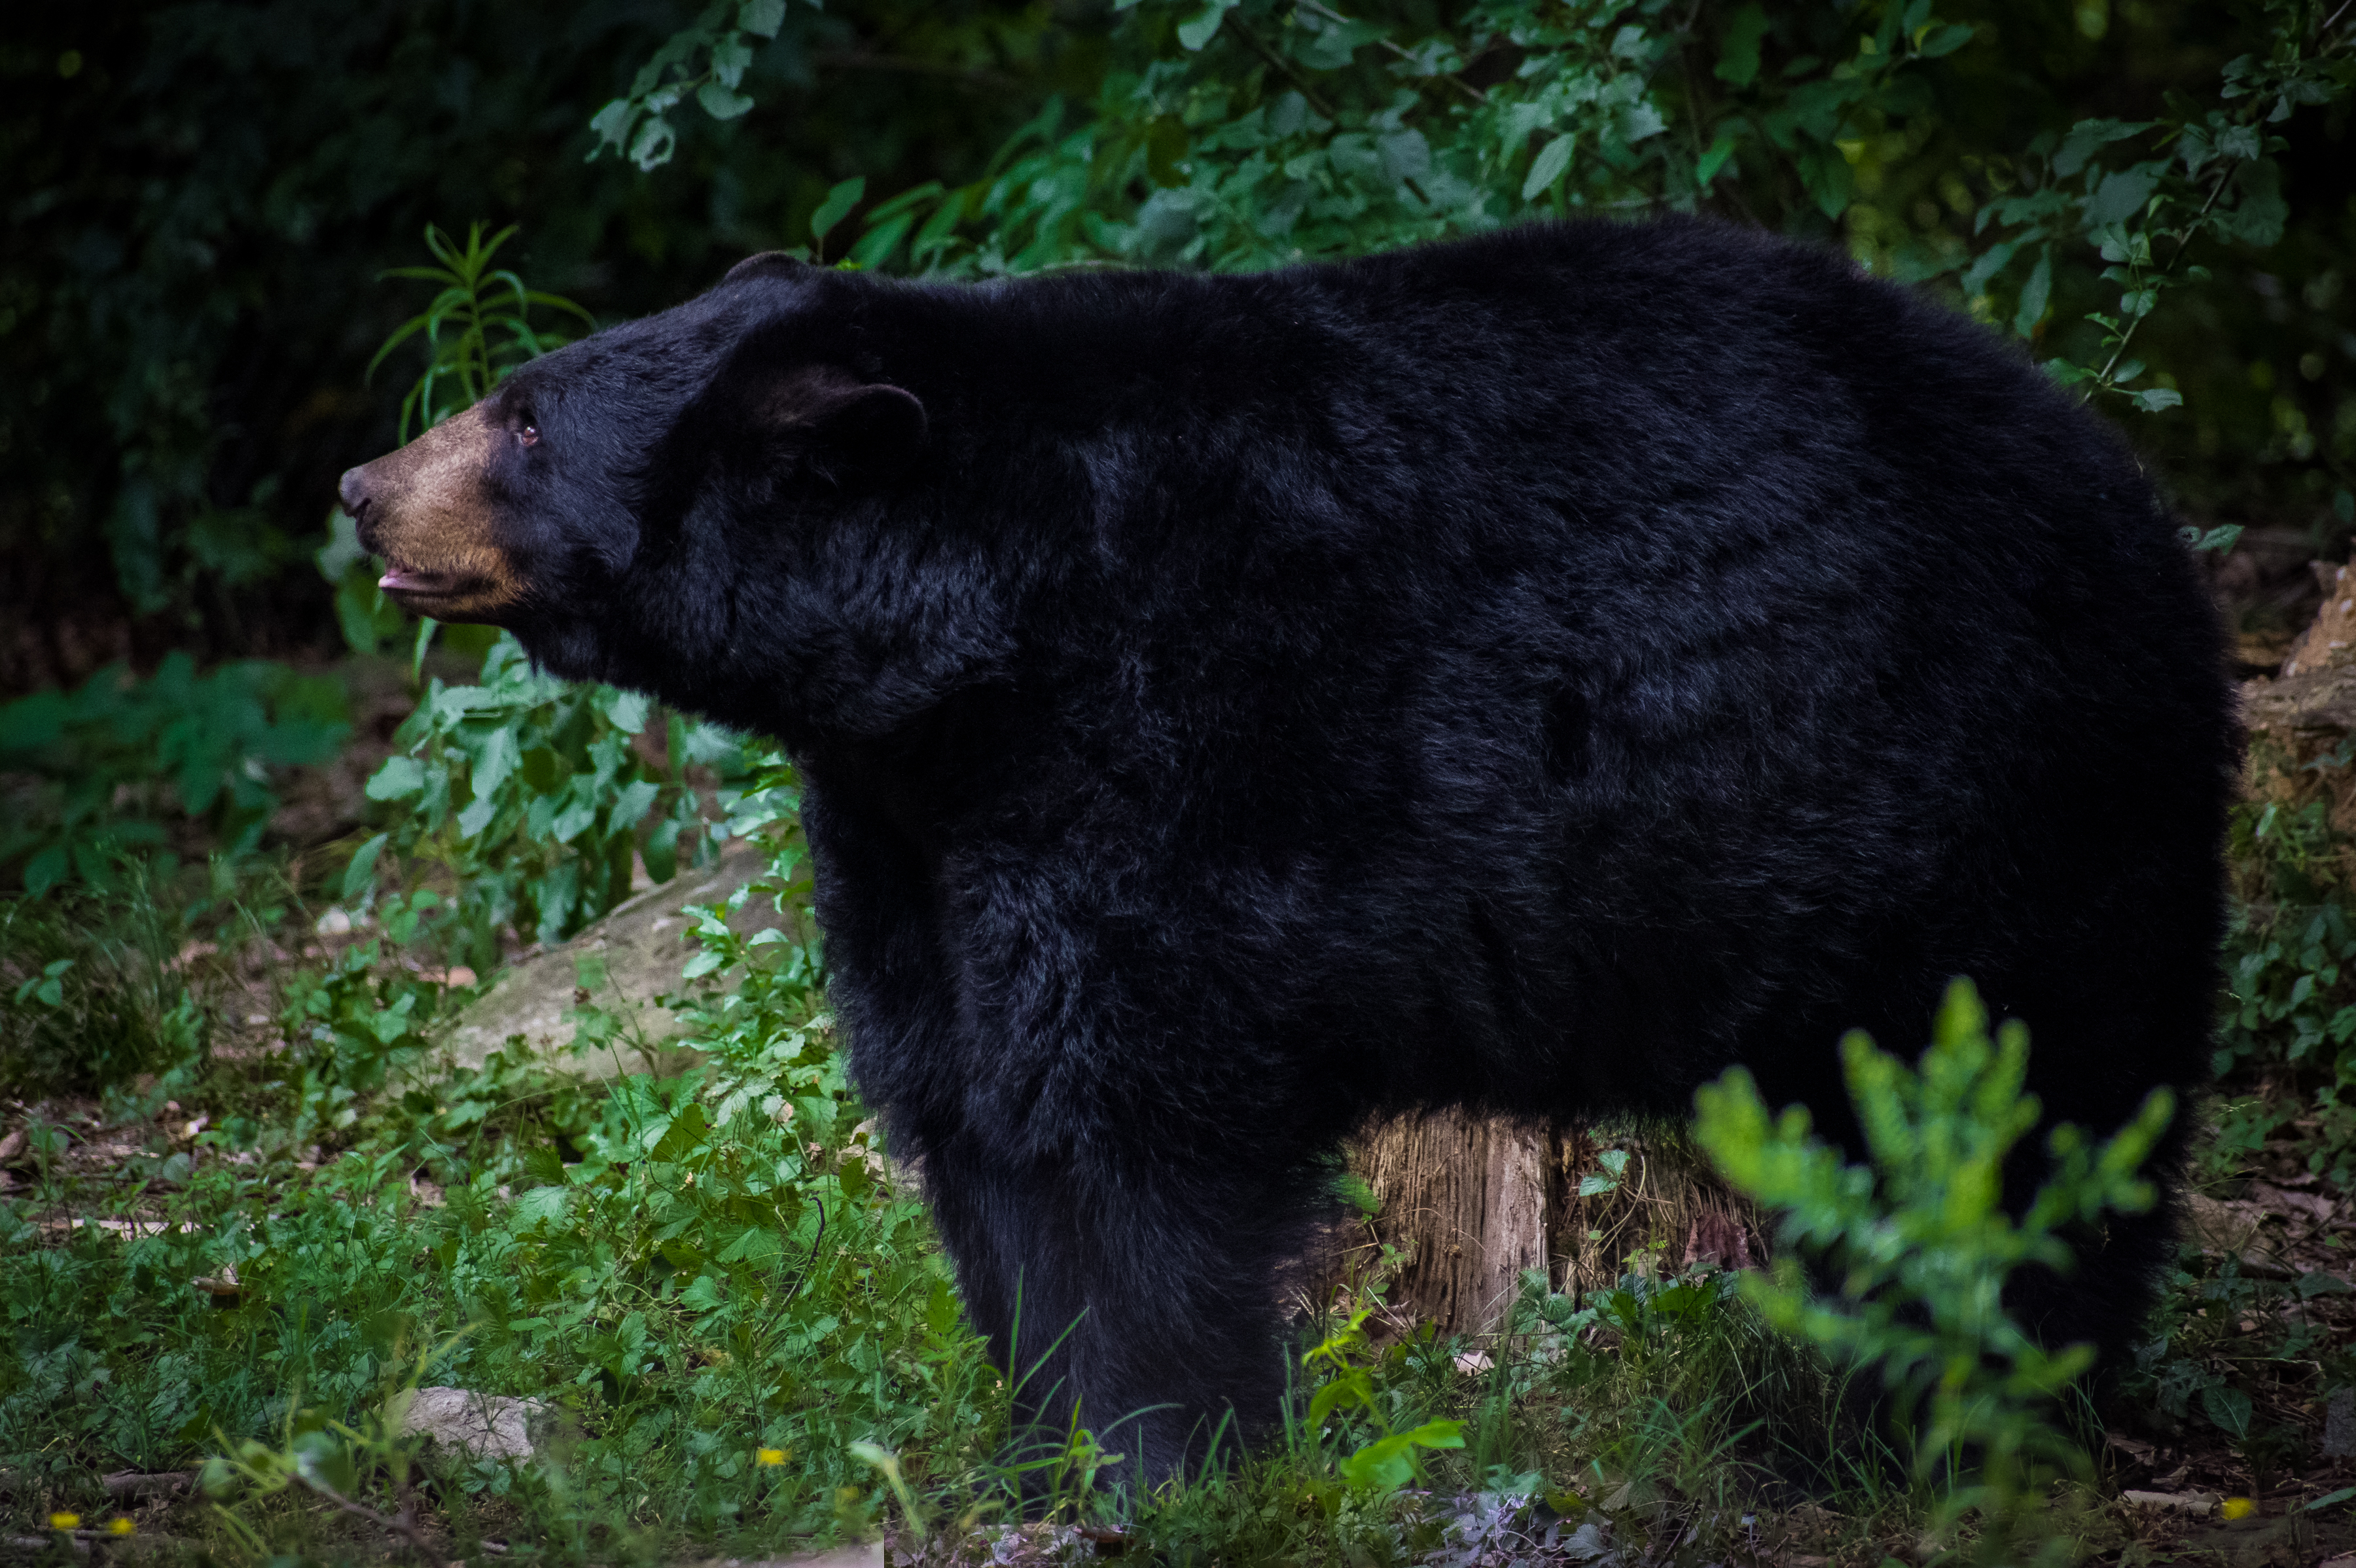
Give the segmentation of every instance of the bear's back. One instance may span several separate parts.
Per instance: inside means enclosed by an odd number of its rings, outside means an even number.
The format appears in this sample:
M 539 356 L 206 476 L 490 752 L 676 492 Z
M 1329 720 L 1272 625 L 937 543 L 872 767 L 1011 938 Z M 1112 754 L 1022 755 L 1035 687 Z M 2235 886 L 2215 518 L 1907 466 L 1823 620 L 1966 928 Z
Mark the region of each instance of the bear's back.
M 1671 1106 L 1728 1059 L 1801 1058 L 1759 1047 L 1761 1036 L 1829 1040 L 1852 1025 L 1912 1037 L 1950 973 L 1978 976 L 1995 1005 L 2073 1030 L 2094 1022 L 2057 965 L 2148 973 L 2105 929 L 2169 955 L 2177 983 L 2147 1008 L 2201 1008 L 2218 914 L 2213 853 L 2233 737 L 2213 616 L 2188 557 L 2117 439 L 1985 329 L 1820 253 L 1708 223 L 1554 224 L 1354 261 L 1243 276 L 1100 275 L 1009 284 L 959 296 L 972 327 L 948 334 L 989 394 L 951 407 L 1031 504 L 988 525 L 1031 532 L 1057 563 L 1023 635 L 1093 750 L 1073 777 L 1189 780 L 1140 784 L 1139 812 L 1256 876 L 1312 877 L 1371 940 L 1332 939 L 1318 975 L 1358 986 L 1400 1036 L 1447 1028 L 1510 1079 L 1530 1074 Z M 1515 977 L 1488 989 L 1445 986 L 1444 1019 L 1398 1000 L 1400 946 L 1433 967 Z M 2199 1074 L 2200 1024 L 2133 1028 L 2172 1081 Z M 1636 1086 L 1598 1043 L 1654 1040 Z M 1423 899 L 1407 928 L 1395 903 L 1408 886 Z M 1462 1092 L 1461 1059 L 1432 1069 Z

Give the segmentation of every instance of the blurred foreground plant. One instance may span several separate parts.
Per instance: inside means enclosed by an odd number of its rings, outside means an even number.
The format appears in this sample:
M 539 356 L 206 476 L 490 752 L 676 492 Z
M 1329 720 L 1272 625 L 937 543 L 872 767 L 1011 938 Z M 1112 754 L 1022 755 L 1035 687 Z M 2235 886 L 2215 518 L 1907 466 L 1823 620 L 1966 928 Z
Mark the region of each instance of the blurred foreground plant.
M 1970 1509 L 1982 1511 L 1984 1542 L 1999 1554 L 2012 1551 L 2040 1490 L 2055 1477 L 2090 1474 L 2087 1457 L 2051 1421 L 2056 1400 L 2094 1360 L 2091 1346 L 2045 1348 L 2005 1310 L 2002 1289 L 2017 1269 L 2034 1264 L 2065 1273 L 2074 1262 L 2064 1235 L 2109 1211 L 2143 1212 L 2156 1200 L 2153 1187 L 2135 1175 L 2173 1115 L 2173 1097 L 2156 1090 L 2132 1122 L 2098 1146 L 2066 1124 L 2050 1133 L 2051 1173 L 2026 1213 L 2015 1219 L 2001 1205 L 2006 1157 L 2040 1119 L 2040 1101 L 2023 1091 L 2029 1043 L 2025 1027 L 2008 1021 L 1991 1041 L 1985 1012 L 1968 981 L 1952 985 L 1920 1066 L 1911 1069 L 1854 1031 L 1841 1044 L 1848 1085 L 1872 1164 L 1844 1165 L 1839 1152 L 1811 1135 L 1808 1113 L 1796 1106 L 1772 1119 L 1749 1075 L 1739 1068 L 1699 1091 L 1697 1136 L 1734 1187 L 1784 1213 L 1783 1239 L 1822 1258 L 1841 1283 L 1832 1299 L 1811 1291 L 1796 1260 L 1783 1257 L 1772 1278 L 1751 1275 L 1745 1291 L 1772 1323 L 1850 1363 L 1877 1365 L 1916 1433 L 1913 1464 L 1919 1479 L 1944 1484 L 1947 1526 Z

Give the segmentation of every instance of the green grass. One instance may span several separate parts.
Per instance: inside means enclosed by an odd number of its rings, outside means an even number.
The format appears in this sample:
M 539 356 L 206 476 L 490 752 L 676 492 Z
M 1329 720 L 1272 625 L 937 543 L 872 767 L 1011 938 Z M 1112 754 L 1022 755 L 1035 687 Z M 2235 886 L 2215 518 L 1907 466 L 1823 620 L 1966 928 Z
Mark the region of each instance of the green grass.
M 383 1560 L 400 1541 L 287 1477 L 340 1477 L 353 1502 L 390 1516 L 407 1501 L 444 1558 L 643 1563 L 778 1552 L 856 1533 L 990 1530 L 1011 1521 L 1016 1477 L 999 1464 L 1006 1390 L 970 1332 L 921 1204 L 895 1183 L 842 1068 L 815 952 L 775 937 L 746 944 L 712 910 L 701 922 L 707 973 L 679 1000 L 705 1057 L 687 1076 L 591 1084 L 498 1056 L 476 1071 L 440 1070 L 427 1047 L 435 1019 L 471 993 L 444 987 L 438 902 L 388 890 L 366 929 L 331 940 L 314 930 L 329 884 L 286 864 L 145 865 L 97 888 L 0 904 L 0 1029 L 23 1146 L 0 1223 L 0 1525 L 21 1538 L 63 1509 L 93 1527 L 115 1516 L 108 1473 L 197 1469 L 216 1457 L 219 1491 L 137 1515 L 140 1530 L 225 1562 Z M 1739 1549 L 1880 1555 L 1917 1541 L 1937 1517 L 1937 1489 L 1877 1444 L 1856 1380 L 1768 1326 L 1725 1274 L 1630 1278 L 1574 1301 L 1533 1280 L 1507 1339 L 1370 1341 L 1344 1317 L 1301 1324 L 1302 1391 L 1358 1390 L 1192 1487 L 1119 1500 L 1085 1474 L 1120 1444 L 1115 1429 L 1056 1455 L 1059 1522 L 1124 1529 L 1171 1562 L 1347 1564 L 1472 1562 L 1481 1541 L 1523 1548 L 1590 1526 L 1615 1548 L 1702 1561 Z M 2314 1377 L 2252 1362 L 2271 1348 L 2336 1367 L 2338 1338 L 2275 1316 L 2299 1290 L 2191 1254 L 2133 1405 L 2277 1476 L 2295 1473 L 2306 1439 L 2279 1412 Z M 372 1427 L 390 1402 L 421 1382 L 547 1402 L 542 1461 L 519 1466 L 416 1450 Z M 808 898 L 790 816 L 775 817 L 777 877 L 744 896 Z M 1451 1423 L 1462 1447 L 1378 1444 Z M 593 1039 L 620 1025 L 587 1007 L 575 1019 Z
M 751 1056 L 664 1082 L 641 1076 L 594 1090 L 496 1056 L 478 1072 L 432 1075 L 418 1036 L 434 1004 L 389 938 L 359 943 L 284 980 L 278 1055 L 205 1063 L 187 1041 L 167 1072 L 69 1119 L 29 1118 L 39 1170 L 0 1208 L 0 1247 L 28 1261 L 0 1283 L 9 1348 L 0 1365 L 0 1436 L 12 1515 L 102 1509 L 102 1472 L 182 1467 L 227 1444 L 283 1434 L 292 1414 L 351 1425 L 417 1372 L 415 1348 L 432 1345 L 423 1380 L 552 1400 L 571 1429 L 562 1487 L 497 1466 L 455 1466 L 443 1479 L 460 1495 L 506 1499 L 526 1534 L 583 1541 L 663 1524 L 703 1536 L 780 1540 L 833 1529 L 839 1487 L 873 1477 L 847 1450 L 854 1440 L 922 1448 L 940 1463 L 968 1464 L 985 1448 L 995 1397 L 919 1205 L 889 1187 L 826 1024 L 775 985 L 765 1016 L 706 1044 L 759 1036 Z M 205 1011 L 171 966 L 173 918 L 148 889 L 112 911 L 15 907 L 11 968 L 72 948 L 77 976 L 104 958 L 155 1014 Z M 48 1087 L 90 1090 L 157 1062 L 158 1036 L 134 1029 L 138 1052 L 104 1038 L 77 1065 L 50 1053 Z M 19 1004 L 11 1026 L 70 1038 L 104 985 Z M 177 1144 L 152 1119 L 169 1087 L 177 1122 L 211 1112 L 213 1123 Z M 94 1165 L 71 1152 L 128 1134 L 144 1144 Z M 790 1450 L 790 1465 L 755 1465 L 761 1448 Z M 191 1283 L 235 1278 L 236 1290 L 208 1293 Z M 279 936 L 303 924 L 292 908 L 279 912 Z
M 866 1528 L 897 1510 L 873 1455 L 891 1454 L 925 1509 L 946 1522 L 1007 1518 L 1012 1478 L 993 1463 L 1006 1419 L 1003 1384 L 969 1330 L 921 1206 L 894 1187 L 842 1068 L 810 954 L 776 940 L 749 946 L 706 919 L 715 984 L 691 1016 L 709 1057 L 692 1074 L 593 1086 L 497 1057 L 477 1072 L 436 1073 L 423 1042 L 449 995 L 402 961 L 434 970 L 431 907 L 339 945 L 309 939 L 313 914 L 283 875 L 256 865 L 216 888 L 195 872 L 124 879 L 118 893 L 8 906 L 6 965 L 30 976 L 70 956 L 54 1000 L 28 992 L 5 1015 L 14 1036 L 54 1044 L 13 1088 L 47 1096 L 27 1120 L 38 1159 L 0 1207 L 0 1246 L 29 1262 L 0 1281 L 0 1450 L 8 1523 L 33 1529 L 53 1509 L 107 1518 L 106 1473 L 189 1468 L 250 1442 L 276 1447 L 366 1423 L 387 1398 L 419 1381 L 550 1401 L 562 1470 L 430 1457 L 430 1508 L 455 1551 L 492 1531 L 518 1554 L 576 1559 L 773 1548 Z M 1141 1500 L 1133 1527 L 1233 1559 L 1294 1562 L 1380 1540 L 1404 1551 L 1444 1528 L 1426 1498 L 1539 1475 L 1521 1490 L 1602 1500 L 1626 1483 L 1734 1508 L 1725 1455 L 1741 1402 L 1700 1391 L 1756 1359 L 1764 1336 L 1709 1286 L 1632 1285 L 1563 1334 L 1564 1298 L 1533 1300 L 1539 1317 L 1484 1379 L 1461 1376 L 1451 1343 L 1350 1344 L 1333 1363 L 1363 1376 L 1369 1400 L 1181 1495 Z M 385 1543 L 284 1494 L 232 1504 L 279 1551 L 374 1553 Z M 1466 1447 L 1425 1455 L 1413 1487 L 1349 1485 L 1344 1470 L 1381 1432 L 1462 1420 Z M 237 1556 L 236 1531 L 192 1502 L 172 1513 L 167 1530 Z M 804 897 L 788 834 L 772 896 Z M 1065 1476 L 1069 1518 L 1107 1509 L 1077 1490 L 1085 1458 Z M 121 1039 L 88 1026 L 123 998 Z M 1622 1355 L 1600 1356 L 1579 1335 L 1619 1340 Z M 218 950 L 183 963 L 192 940 Z

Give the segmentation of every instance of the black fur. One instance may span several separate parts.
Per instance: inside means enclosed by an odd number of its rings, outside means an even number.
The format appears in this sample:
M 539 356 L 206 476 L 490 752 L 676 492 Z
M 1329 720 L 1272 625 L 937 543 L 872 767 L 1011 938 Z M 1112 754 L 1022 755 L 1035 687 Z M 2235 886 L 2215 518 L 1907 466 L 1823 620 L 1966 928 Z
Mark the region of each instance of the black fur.
M 2189 557 L 2121 444 L 1983 329 L 1821 254 L 1720 226 L 1569 224 L 1259 275 L 1093 274 L 940 287 L 764 263 L 670 313 L 607 331 L 520 370 L 498 399 L 543 437 L 494 465 L 501 540 L 534 590 L 515 629 L 556 672 L 630 685 L 784 741 L 803 766 L 822 921 L 858 1080 L 923 1176 L 976 1323 L 1019 1368 L 1070 1330 L 1025 1391 L 1024 1415 L 1053 1428 L 1147 1412 L 1110 1444 L 1168 1475 L 1231 1406 L 1249 1432 L 1274 1415 L 1283 1377 L 1271 1277 L 1302 1242 L 1336 1142 L 1376 1111 L 1449 1103 L 1540 1114 L 1687 1111 L 1695 1088 L 1738 1061 L 1836 1137 L 1853 1138 L 1835 1046 L 1851 1026 L 1914 1050 L 1950 975 L 2033 1029 L 2032 1084 L 2053 1117 L 2109 1133 L 2156 1087 L 2204 1079 L 2221 918 L 2220 836 L 2236 747 L 2216 621 Z M 2048 1338 L 2120 1346 L 2145 1305 L 2169 1233 L 2166 1213 L 2118 1223 L 2074 1278 L 2025 1294 Z

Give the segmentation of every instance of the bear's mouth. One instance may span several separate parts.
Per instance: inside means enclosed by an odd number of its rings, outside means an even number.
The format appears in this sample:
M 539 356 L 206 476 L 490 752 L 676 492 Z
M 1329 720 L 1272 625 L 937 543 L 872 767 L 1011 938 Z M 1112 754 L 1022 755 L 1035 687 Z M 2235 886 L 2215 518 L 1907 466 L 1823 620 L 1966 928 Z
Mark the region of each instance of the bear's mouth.
M 489 579 L 479 574 L 415 566 L 388 557 L 386 569 L 377 584 L 382 591 L 404 600 L 449 600 L 462 597 L 491 585 Z

